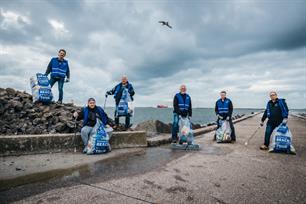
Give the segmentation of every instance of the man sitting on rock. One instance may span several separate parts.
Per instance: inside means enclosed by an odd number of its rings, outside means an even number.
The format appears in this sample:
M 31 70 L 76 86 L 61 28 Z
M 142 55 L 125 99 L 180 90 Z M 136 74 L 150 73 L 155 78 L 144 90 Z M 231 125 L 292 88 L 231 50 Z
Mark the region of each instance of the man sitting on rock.
M 104 111 L 100 106 L 96 106 L 96 102 L 94 98 L 89 98 L 88 100 L 88 104 L 86 107 L 82 108 L 80 112 L 74 112 L 73 116 L 78 120 L 83 120 L 83 126 L 81 130 L 81 137 L 85 146 L 83 152 L 86 153 L 86 148 L 89 138 L 90 135 L 96 123 L 97 118 L 101 120 L 103 124 L 107 127 L 109 127 L 109 125 L 108 125 L 110 121 L 107 115 Z
M 268 149 L 270 142 L 270 138 L 272 133 L 274 129 L 280 125 L 281 123 L 285 124 L 287 123 L 289 110 L 285 101 L 285 99 L 278 99 L 277 94 L 275 91 L 270 91 L 270 96 L 271 100 L 268 101 L 266 108 L 261 120 L 260 126 L 263 126 L 265 120 L 268 118 L 268 121 L 266 127 L 264 143 L 260 148 L 262 150 L 268 150 Z

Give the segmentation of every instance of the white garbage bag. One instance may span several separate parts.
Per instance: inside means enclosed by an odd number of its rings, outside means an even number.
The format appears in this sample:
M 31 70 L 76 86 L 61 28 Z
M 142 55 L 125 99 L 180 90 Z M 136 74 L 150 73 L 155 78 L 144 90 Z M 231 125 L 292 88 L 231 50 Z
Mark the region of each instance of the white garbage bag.
M 179 122 L 179 143 L 184 143 L 193 144 L 194 140 L 193 129 L 192 131 L 190 119 L 187 117 L 180 117 Z
M 232 131 L 230 127 L 229 121 L 225 120 L 219 120 L 220 126 L 216 131 L 216 139 L 217 143 L 227 142 L 231 142 L 231 133 Z
M 286 124 L 282 124 L 275 128 L 275 129 L 272 134 L 272 140 L 269 146 L 269 152 L 280 152 L 287 153 L 296 154 L 295 148 L 293 147 L 292 142 L 292 135 L 290 130 Z
M 93 154 L 99 154 L 106 153 L 111 151 L 111 147 L 109 141 L 113 130 L 111 127 L 107 128 L 104 125 L 101 121 L 102 120 L 97 119 L 96 125 L 94 127 L 90 135 L 87 146 L 86 147 L 86 151 L 88 155 Z

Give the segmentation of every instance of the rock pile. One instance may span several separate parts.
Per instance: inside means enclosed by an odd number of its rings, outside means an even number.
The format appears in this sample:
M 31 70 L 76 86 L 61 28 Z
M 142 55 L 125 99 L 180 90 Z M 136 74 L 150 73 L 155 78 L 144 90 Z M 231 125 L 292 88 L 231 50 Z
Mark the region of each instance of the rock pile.
M 75 123 L 72 116 L 73 112 L 80 109 L 80 107 L 75 106 L 72 104 L 56 104 L 54 103 L 49 105 L 35 104 L 32 101 L 32 97 L 29 93 L 17 91 L 11 88 L 5 88 L 7 89 L 0 88 L 0 134 L 10 135 L 13 134 L 36 134 L 59 133 L 70 133 L 74 132 Z M 78 128 L 81 128 L 80 121 L 78 123 Z

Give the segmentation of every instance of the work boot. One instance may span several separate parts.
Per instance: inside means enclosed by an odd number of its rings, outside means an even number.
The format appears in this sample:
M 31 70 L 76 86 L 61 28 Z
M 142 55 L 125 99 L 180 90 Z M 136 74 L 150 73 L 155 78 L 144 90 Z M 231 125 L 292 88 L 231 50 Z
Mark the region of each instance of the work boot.
M 268 150 L 268 147 L 265 145 L 261 145 L 260 148 L 260 150 Z

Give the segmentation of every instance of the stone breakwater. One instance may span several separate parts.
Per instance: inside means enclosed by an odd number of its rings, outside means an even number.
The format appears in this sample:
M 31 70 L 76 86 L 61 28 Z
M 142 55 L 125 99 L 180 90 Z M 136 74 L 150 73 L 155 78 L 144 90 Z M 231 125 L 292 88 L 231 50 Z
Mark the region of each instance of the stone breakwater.
M 78 111 L 82 108 L 71 103 L 61 104 L 52 103 L 48 105 L 44 105 L 40 103 L 32 103 L 32 95 L 23 91 L 18 91 L 11 88 L 0 88 L 0 135 L 16 135 L 25 134 L 29 135 L 36 134 L 74 133 L 75 129 L 75 122 L 72 116 L 74 111 Z M 138 130 L 147 131 L 147 136 L 154 136 L 159 133 L 171 133 L 172 123 L 166 124 L 157 120 L 151 120 L 149 121 L 145 121 L 138 124 L 133 128 L 128 130 Z M 192 129 L 198 129 L 207 126 L 213 125 L 216 123 L 209 123 L 205 125 L 192 124 Z M 77 131 L 80 131 L 82 121 L 77 121 Z M 121 123 L 116 131 L 120 131 L 124 130 L 124 125 Z M 235 119 L 240 118 L 244 115 L 237 115 L 232 118 Z M 111 118 L 111 124 L 114 124 L 113 120 Z

